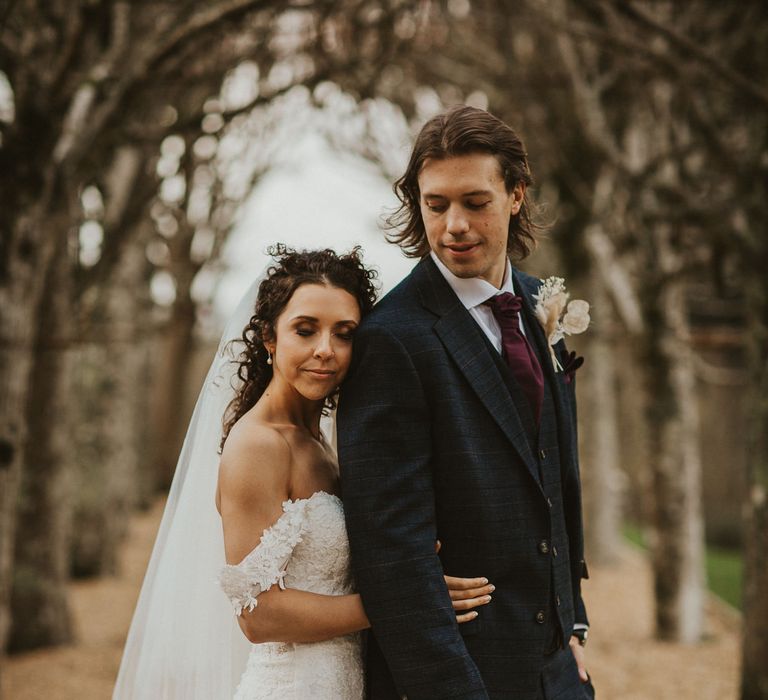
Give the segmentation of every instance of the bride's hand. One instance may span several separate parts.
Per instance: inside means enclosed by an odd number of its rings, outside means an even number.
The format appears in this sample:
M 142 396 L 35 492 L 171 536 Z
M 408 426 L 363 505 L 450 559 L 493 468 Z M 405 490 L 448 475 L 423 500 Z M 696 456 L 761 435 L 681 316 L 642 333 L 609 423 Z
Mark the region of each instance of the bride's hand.
M 456 577 L 445 575 L 444 577 L 452 602 L 453 607 L 457 614 L 457 622 L 461 623 L 470 621 L 476 618 L 479 613 L 473 609 L 491 603 L 491 593 L 496 589 L 485 577 L 471 578 Z M 435 552 L 439 552 L 441 545 L 438 539 Z
M 453 607 L 457 614 L 457 622 L 461 623 L 470 621 L 478 617 L 478 612 L 472 609 L 490 603 L 492 599 L 490 593 L 496 588 L 484 578 L 466 578 L 454 577 L 445 575 L 445 580 L 448 587 Z

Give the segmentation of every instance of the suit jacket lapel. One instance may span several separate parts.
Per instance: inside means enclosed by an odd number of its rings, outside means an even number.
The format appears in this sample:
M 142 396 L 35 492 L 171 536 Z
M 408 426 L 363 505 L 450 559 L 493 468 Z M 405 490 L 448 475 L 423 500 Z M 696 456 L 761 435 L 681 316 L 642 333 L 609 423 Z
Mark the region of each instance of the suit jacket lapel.
M 425 258 L 415 272 L 423 304 L 439 317 L 434 327 L 436 333 L 472 388 L 511 443 L 538 484 L 539 480 L 538 469 L 530 448 L 525 429 L 504 381 L 494 361 L 487 348 L 480 329 L 438 270 L 431 258 Z
M 523 299 L 525 330 L 537 353 L 548 384 L 551 388 L 556 409 L 561 443 L 566 449 L 562 450 L 563 455 L 570 454 L 570 444 L 572 437 L 570 425 L 568 405 L 565 393 L 564 373 L 556 371 L 549 348 L 549 344 L 542 327 L 535 315 L 533 294 L 537 293 L 540 282 L 536 279 L 532 283 L 522 278 L 513 267 L 512 271 L 514 287 Z

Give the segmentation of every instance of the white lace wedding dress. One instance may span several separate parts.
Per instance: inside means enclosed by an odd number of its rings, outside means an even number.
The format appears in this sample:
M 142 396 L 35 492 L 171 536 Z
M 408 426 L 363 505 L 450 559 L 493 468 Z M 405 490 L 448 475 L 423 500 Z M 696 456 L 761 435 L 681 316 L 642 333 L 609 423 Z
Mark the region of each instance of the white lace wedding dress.
M 341 500 L 336 496 L 320 491 L 307 498 L 283 503 L 283 515 L 263 533 L 260 544 L 238 564 L 224 566 L 220 576 L 221 587 L 231 600 L 237 615 L 256 606 L 258 594 L 274 585 L 329 595 L 339 595 L 353 592 L 348 543 Z M 267 643 L 252 645 L 246 669 L 234 696 L 235 700 L 359 700 L 365 697 L 360 634 L 351 634 L 322 642 L 312 643 Z

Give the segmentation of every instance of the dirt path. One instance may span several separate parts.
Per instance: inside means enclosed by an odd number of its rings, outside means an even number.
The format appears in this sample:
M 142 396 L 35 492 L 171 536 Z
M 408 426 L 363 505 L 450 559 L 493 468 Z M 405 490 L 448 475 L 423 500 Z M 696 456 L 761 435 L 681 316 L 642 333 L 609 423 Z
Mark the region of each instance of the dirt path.
M 11 657 L 7 667 L 6 680 L 7 700 L 106 700 L 110 697 L 120 661 L 122 649 L 161 515 L 164 502 L 158 502 L 151 510 L 132 519 L 128 538 L 121 553 L 121 575 L 72 585 L 71 598 L 78 642 L 71 646 L 33 652 Z
M 628 547 L 620 566 L 611 569 L 591 567 L 591 579 L 585 583 L 585 596 L 591 624 L 588 662 L 600 700 L 736 700 L 738 696 L 740 665 L 740 620 L 738 614 L 714 597 L 708 602 L 706 640 L 695 647 L 652 640 L 653 618 L 652 578 L 648 560 L 638 551 Z
M 707 641 L 693 648 L 651 640 L 652 586 L 649 568 L 642 554 L 628 548 L 620 566 L 611 569 L 592 567 L 592 578 L 586 583 L 585 590 L 592 626 L 588 655 L 589 665 L 600 700 L 735 700 L 737 696 L 739 667 L 739 621 L 733 612 L 715 603 L 709 605 Z M 77 644 L 59 649 L 35 652 L 13 657 L 7 665 L 6 681 L 7 700 L 109 700 L 119 664 L 121 650 L 163 505 L 159 503 L 149 513 L 138 516 L 132 521 L 130 537 L 122 553 L 122 576 L 73 585 L 72 600 L 79 640 Z

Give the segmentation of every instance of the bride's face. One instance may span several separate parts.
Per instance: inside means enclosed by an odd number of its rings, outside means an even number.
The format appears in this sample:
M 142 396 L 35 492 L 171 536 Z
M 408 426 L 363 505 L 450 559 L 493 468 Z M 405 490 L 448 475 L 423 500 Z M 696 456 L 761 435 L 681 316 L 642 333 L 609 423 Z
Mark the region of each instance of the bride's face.
M 275 379 L 285 382 L 305 398 L 312 400 L 321 400 L 333 393 L 345 376 L 351 360 L 353 333 L 360 321 L 360 309 L 355 297 L 346 291 L 335 287 L 319 284 L 304 284 L 296 290 L 276 322 L 275 331 L 275 340 L 265 345 L 273 355 L 273 370 Z

